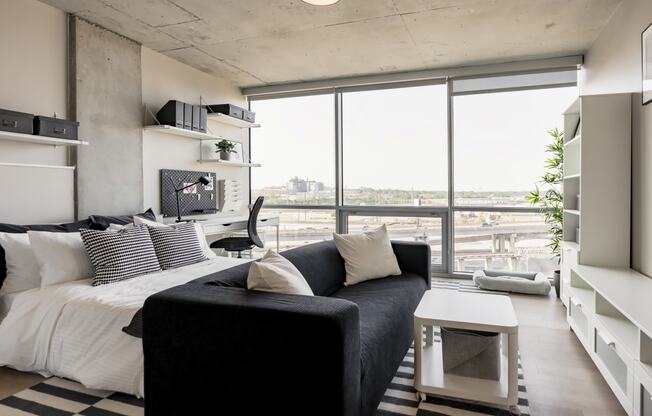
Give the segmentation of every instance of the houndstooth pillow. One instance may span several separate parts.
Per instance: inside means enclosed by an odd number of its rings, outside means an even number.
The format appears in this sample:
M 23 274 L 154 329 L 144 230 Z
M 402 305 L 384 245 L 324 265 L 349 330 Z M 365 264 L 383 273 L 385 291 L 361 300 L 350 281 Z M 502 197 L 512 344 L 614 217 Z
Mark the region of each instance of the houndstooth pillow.
M 194 223 L 177 224 L 175 227 L 153 227 L 147 226 L 161 267 L 163 270 L 172 269 L 208 260 L 203 251 L 198 239 Z
M 104 231 L 85 229 L 80 230 L 83 243 L 88 253 L 95 271 L 95 275 L 92 284 L 94 286 L 117 282 L 150 273 L 161 271 L 147 227 L 141 226 L 119 231 Z

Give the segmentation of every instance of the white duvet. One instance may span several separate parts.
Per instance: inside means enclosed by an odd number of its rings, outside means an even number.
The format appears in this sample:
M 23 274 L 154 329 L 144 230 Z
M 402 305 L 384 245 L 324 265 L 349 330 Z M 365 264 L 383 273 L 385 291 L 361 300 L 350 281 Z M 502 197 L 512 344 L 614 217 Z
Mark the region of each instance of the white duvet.
M 116 283 L 93 287 L 90 280 L 80 280 L 23 292 L 14 298 L 8 314 L 0 324 L 0 364 L 24 371 L 38 372 L 46 376 L 52 375 L 77 380 L 88 388 L 117 391 L 143 397 L 143 352 L 141 340 L 123 333 L 121 329 L 127 325 L 148 296 L 163 290 L 241 263 L 246 260 L 218 257 L 207 261 L 177 269 L 142 276 Z

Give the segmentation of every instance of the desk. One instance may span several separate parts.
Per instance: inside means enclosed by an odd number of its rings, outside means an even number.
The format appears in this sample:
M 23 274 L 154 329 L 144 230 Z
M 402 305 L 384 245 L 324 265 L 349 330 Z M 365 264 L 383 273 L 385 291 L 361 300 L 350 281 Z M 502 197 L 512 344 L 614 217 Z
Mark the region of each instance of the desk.
M 203 230 L 208 240 L 208 236 L 215 236 L 229 233 L 235 231 L 247 230 L 248 216 L 238 216 L 236 217 L 221 217 L 197 222 L 202 225 Z M 258 217 L 257 226 L 258 228 L 267 227 L 275 227 L 276 231 L 276 251 L 279 252 L 280 242 L 280 230 L 279 225 L 280 221 L 278 216 L 268 216 L 262 215 Z M 217 240 L 216 238 L 209 242 Z

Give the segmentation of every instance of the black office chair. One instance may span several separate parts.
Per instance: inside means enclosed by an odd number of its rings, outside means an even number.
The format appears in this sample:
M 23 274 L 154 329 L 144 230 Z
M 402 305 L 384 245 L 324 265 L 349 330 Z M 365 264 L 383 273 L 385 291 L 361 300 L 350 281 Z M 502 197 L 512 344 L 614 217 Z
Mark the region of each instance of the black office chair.
M 220 248 L 225 250 L 228 252 L 238 252 L 238 258 L 242 258 L 242 251 L 251 249 L 255 246 L 262 248 L 264 244 L 258 234 L 257 229 L 257 223 L 258 215 L 264 201 L 264 197 L 260 196 L 255 202 L 250 212 L 247 225 L 248 237 L 230 237 L 218 240 L 210 244 L 210 248 Z

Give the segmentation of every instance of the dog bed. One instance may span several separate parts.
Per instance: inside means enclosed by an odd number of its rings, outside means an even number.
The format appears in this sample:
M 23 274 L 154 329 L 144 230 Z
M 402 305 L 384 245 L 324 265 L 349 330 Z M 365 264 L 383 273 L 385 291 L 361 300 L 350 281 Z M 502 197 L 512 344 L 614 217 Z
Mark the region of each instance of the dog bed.
M 551 285 L 547 277 L 542 273 L 520 273 L 486 270 L 479 270 L 474 272 L 473 281 L 480 289 L 519 293 L 541 295 L 548 295 L 551 289 Z

